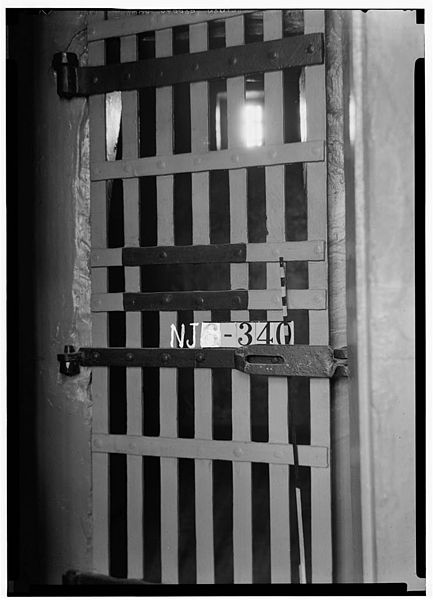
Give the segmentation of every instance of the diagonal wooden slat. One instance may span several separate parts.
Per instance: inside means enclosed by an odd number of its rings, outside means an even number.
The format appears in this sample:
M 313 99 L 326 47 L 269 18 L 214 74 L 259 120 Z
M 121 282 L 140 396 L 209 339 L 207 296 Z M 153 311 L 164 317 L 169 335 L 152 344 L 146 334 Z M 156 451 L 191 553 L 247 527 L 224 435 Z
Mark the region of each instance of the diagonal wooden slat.
M 91 179 L 95 181 L 123 178 L 166 175 L 179 173 L 196 172 L 215 170 L 234 170 L 249 167 L 291 163 L 324 161 L 324 141 L 312 141 L 306 142 L 296 142 L 285 144 L 276 144 L 254 148 L 247 148 L 237 145 L 231 149 L 214 152 L 206 152 L 171 155 L 162 151 L 158 152 L 158 156 L 132 160 L 102 161 L 91 163 Z M 158 112 L 165 113 L 171 100 L 158 93 L 166 88 L 159 88 L 157 92 L 157 102 Z

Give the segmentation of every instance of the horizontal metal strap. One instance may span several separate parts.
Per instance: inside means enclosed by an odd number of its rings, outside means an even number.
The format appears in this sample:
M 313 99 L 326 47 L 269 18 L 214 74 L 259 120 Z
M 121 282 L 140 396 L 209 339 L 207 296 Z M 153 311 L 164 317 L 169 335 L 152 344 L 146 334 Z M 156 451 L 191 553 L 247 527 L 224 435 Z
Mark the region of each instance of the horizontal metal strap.
M 319 261 L 324 260 L 325 252 L 325 243 L 322 239 L 318 241 L 305 241 L 280 243 L 224 244 L 183 246 L 130 247 L 110 249 L 92 249 L 91 254 L 91 267 L 119 266 L 135 266 L 155 264 L 180 264 L 264 262 L 278 262 L 281 256 L 286 261 Z
M 59 82 L 67 81 L 67 89 L 58 86 L 58 93 L 67 97 L 78 96 L 88 96 L 116 91 L 126 91 L 152 87 L 171 86 L 179 83 L 192 82 L 234 77 L 251 73 L 261 73 L 289 68 L 321 64 L 323 60 L 323 37 L 321 33 L 313 33 L 305 35 L 293 36 L 265 42 L 259 42 L 187 54 L 100 66 L 78 67 L 76 58 L 64 63 L 56 57 L 53 64 L 58 74 Z M 65 79 L 62 74 L 68 69 L 69 77 Z
M 286 164 L 324 161 L 324 140 L 317 141 L 296 142 L 279 145 L 223 150 L 197 154 L 185 153 L 126 160 L 121 160 L 97 162 L 91 165 L 91 177 L 93 181 L 163 175 L 219 170 L 225 170 L 281 164 Z
M 124 435 L 94 434 L 92 438 L 92 451 L 99 453 L 117 453 L 142 456 L 155 456 L 167 458 L 184 458 L 214 460 L 225 460 L 239 462 L 252 462 L 294 465 L 293 448 L 292 444 L 282 444 L 258 442 L 247 442 L 175 438 L 153 437 Z M 297 445 L 299 465 L 324 468 L 328 467 L 328 448 L 319 446 Z
M 150 367 L 179 368 L 224 368 L 235 369 L 250 375 L 279 376 L 301 376 L 315 378 L 329 378 L 335 375 L 347 377 L 347 347 L 335 351 L 328 346 L 292 345 L 261 345 L 257 344 L 238 348 L 205 348 L 199 349 L 177 348 L 114 348 L 84 347 L 75 352 L 72 346 L 65 346 L 65 354 L 59 354 L 60 370 L 64 375 L 78 375 L 80 366 L 93 367 L 135 367 L 146 368 Z
M 103 20 L 92 23 L 88 29 L 88 41 L 94 41 L 114 37 L 137 34 L 164 29 L 172 28 L 181 25 L 191 25 L 221 19 L 225 20 L 231 18 L 254 12 L 254 10 L 194 10 L 182 10 L 167 10 L 163 11 L 157 10 L 145 11 L 145 14 L 136 14 L 117 19 Z
M 235 290 L 213 291 L 186 291 L 139 293 L 119 293 L 93 294 L 91 301 L 91 311 L 96 312 L 127 311 L 149 311 L 206 310 L 222 309 L 233 310 L 282 310 L 281 289 L 277 290 Z M 326 290 L 305 290 L 287 290 L 287 304 L 289 309 L 322 310 L 326 309 Z

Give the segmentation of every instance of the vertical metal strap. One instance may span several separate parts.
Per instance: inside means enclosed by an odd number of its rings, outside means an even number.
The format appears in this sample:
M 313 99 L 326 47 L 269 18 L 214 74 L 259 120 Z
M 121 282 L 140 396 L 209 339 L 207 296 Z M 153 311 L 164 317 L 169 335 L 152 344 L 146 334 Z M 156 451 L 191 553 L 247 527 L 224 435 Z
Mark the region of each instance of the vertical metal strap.
M 95 571 L 108 574 L 109 570 L 109 499 L 108 454 L 92 454 L 92 492 L 93 514 L 93 567 Z M 108 368 L 93 369 L 92 380 L 92 390 L 93 410 L 92 433 L 109 433 L 108 410 Z M 105 159 L 105 95 L 99 95 L 89 98 L 90 128 L 90 160 L 92 164 Z M 91 182 L 91 220 L 92 224 L 91 237 L 92 247 L 105 248 L 107 241 L 106 185 L 102 182 Z M 92 340 L 94 345 L 106 347 L 108 342 L 108 324 L 107 313 L 94 313 L 92 317 Z M 91 272 L 92 293 L 107 293 L 107 268 L 93 268 Z M 105 60 L 105 43 L 101 41 L 89 44 L 89 65 L 103 65 Z
M 127 455 L 127 532 L 128 554 L 128 578 L 143 578 L 143 464 L 142 457 Z M 123 159 L 138 158 L 138 95 L 136 91 L 122 92 L 122 137 Z M 127 369 L 126 376 L 127 410 L 127 435 L 142 435 L 142 370 L 136 367 Z M 124 224 L 125 246 L 139 247 L 139 182 L 137 178 L 123 180 L 124 196 Z M 141 348 L 141 312 L 130 312 L 125 314 L 126 324 L 126 347 Z M 133 35 L 121 39 L 121 61 L 125 62 L 137 60 L 137 37 Z M 140 267 L 125 267 L 125 292 L 140 292 Z
M 330 469 L 311 469 L 311 518 L 312 582 L 328 583 L 332 581 L 331 499 L 331 486 Z M 306 167 L 308 207 L 308 239 L 327 239 L 327 199 L 326 162 L 308 163 Z M 325 69 L 324 65 L 305 68 L 305 97 L 307 113 L 307 140 L 326 139 L 326 114 Z M 310 379 L 311 445 L 330 446 L 330 398 L 329 381 L 325 379 Z M 310 344 L 327 345 L 329 341 L 328 310 L 309 311 Z M 319 263 L 309 263 L 309 289 L 328 288 L 327 267 L 327 260 Z M 305 10 L 304 15 L 305 33 L 316 32 L 324 32 L 324 10 Z
M 195 509 L 196 531 L 196 573 L 197 583 L 208 584 L 214 583 L 214 557 L 212 461 L 196 459 L 195 464 Z M 209 131 L 209 115 L 208 82 L 198 82 L 190 85 L 191 105 L 191 151 L 199 153 L 208 151 Z M 209 172 L 192 173 L 192 235 L 194 244 L 210 244 L 209 195 Z M 204 440 L 212 438 L 212 369 L 195 369 L 194 373 L 195 425 L 195 438 Z M 204 23 L 191 25 L 189 29 L 190 37 L 190 53 L 207 50 L 208 45 L 208 25 Z M 194 315 L 194 322 L 211 321 L 211 311 L 196 311 Z
M 270 486 L 271 552 L 271 583 L 286 583 L 291 581 L 290 544 L 289 483 L 289 470 L 287 466 L 271 464 L 269 468 Z M 266 167 L 266 208 L 268 235 L 267 242 L 281 242 L 285 240 L 285 202 L 284 165 Z M 265 104 L 264 127 L 266 144 L 283 143 L 283 77 L 282 72 L 265 73 Z M 287 413 L 288 393 L 287 378 L 269 378 L 269 441 L 288 443 L 288 417 Z M 282 38 L 282 10 L 264 10 L 264 41 Z M 278 263 L 267 264 L 267 289 L 280 288 L 280 272 Z M 268 311 L 267 316 L 268 320 L 282 320 L 282 310 L 277 311 Z
M 178 463 L 176 458 L 160 458 L 161 470 L 161 573 L 162 583 L 178 584 Z M 177 369 L 160 368 L 160 436 L 177 438 Z M 173 186 L 173 175 L 157 176 L 157 209 L 158 245 L 174 245 Z M 163 87 L 156 90 L 156 142 L 158 155 L 173 154 L 173 100 L 171 87 Z M 172 55 L 172 30 L 167 29 L 155 32 L 156 57 Z M 160 312 L 160 347 L 170 347 L 170 324 L 176 322 L 177 313 L 171 312 Z
M 251 463 L 233 462 L 233 531 L 234 583 L 252 583 L 252 500 Z M 230 201 L 230 234 L 232 243 L 247 242 L 247 202 L 246 169 L 229 171 Z M 232 375 L 232 422 L 233 440 L 251 440 L 250 393 L 250 379 L 244 374 L 233 370 Z M 245 76 L 227 79 L 228 146 L 234 148 L 240 148 L 243 144 L 241 127 L 243 110 L 245 105 Z M 244 17 L 240 16 L 226 21 L 226 46 L 244 44 Z M 248 289 L 248 264 L 231 264 L 231 289 L 242 288 Z M 249 311 L 232 311 L 231 316 L 232 320 L 244 321 L 249 319 Z

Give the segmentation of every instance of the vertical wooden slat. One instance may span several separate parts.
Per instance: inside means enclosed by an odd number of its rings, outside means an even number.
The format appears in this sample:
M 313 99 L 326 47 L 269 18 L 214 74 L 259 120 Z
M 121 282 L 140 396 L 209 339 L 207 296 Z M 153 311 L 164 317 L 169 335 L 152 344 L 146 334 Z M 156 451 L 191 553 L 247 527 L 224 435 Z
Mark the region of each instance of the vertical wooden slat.
M 161 458 L 161 575 L 162 583 L 178 583 L 178 464 L 176 458 Z M 160 435 L 164 437 L 177 437 L 177 369 L 160 368 Z M 157 177 L 157 237 L 159 245 L 174 245 L 173 188 L 173 175 Z M 156 143 L 157 155 L 173 154 L 173 103 L 171 87 L 161 87 L 156 90 Z M 172 30 L 167 29 L 155 32 L 155 53 L 157 57 L 170 56 L 172 52 Z M 160 313 L 160 347 L 170 347 L 170 325 L 177 322 L 177 313 L 169 311 Z
M 277 465 L 269 465 L 270 491 L 270 511 L 271 559 L 271 582 L 276 583 L 290 582 L 290 529 L 289 506 L 289 470 L 287 466 Z M 284 165 L 266 167 L 266 210 L 268 235 L 267 242 L 280 242 L 285 240 L 285 212 Z M 283 143 L 283 76 L 281 72 L 264 73 L 265 97 L 264 131 L 266 144 L 274 144 Z M 288 443 L 288 418 L 287 414 L 288 392 L 287 378 L 274 378 L 269 378 L 269 442 Z M 282 10 L 269 10 L 263 12 L 263 23 L 264 41 L 282 38 Z M 280 272 L 278 263 L 269 263 L 267 267 L 267 289 L 279 288 Z M 268 320 L 282 321 L 282 311 L 267 311 Z
M 137 456 L 127 456 L 127 530 L 128 552 L 128 578 L 143 578 L 143 477 L 142 458 Z M 138 158 L 138 100 L 136 91 L 122 92 L 122 140 L 123 156 L 124 160 Z M 127 407 L 127 435 L 142 435 L 142 372 L 140 368 L 128 368 L 126 373 Z M 124 179 L 124 224 L 125 246 L 139 246 L 139 179 Z M 126 347 L 141 347 L 141 313 L 126 313 Z M 121 38 L 121 62 L 137 61 L 137 40 L 135 35 Z M 125 267 L 125 291 L 140 292 L 140 267 Z
M 311 469 L 311 518 L 312 578 L 313 582 L 328 583 L 332 581 L 331 499 L 331 481 L 329 469 Z M 306 168 L 308 207 L 308 239 L 327 239 L 327 209 L 326 162 L 321 163 L 309 163 Z M 307 110 L 307 140 L 326 138 L 325 66 L 321 65 L 305 68 L 305 98 Z M 311 445 L 330 446 L 330 398 L 329 381 L 324 379 L 310 379 Z M 309 311 L 310 344 L 328 344 L 329 338 L 328 311 Z M 309 288 L 327 288 L 327 261 L 317 263 L 309 263 Z M 324 10 L 306 10 L 304 18 L 305 33 L 324 32 Z
M 212 494 L 212 460 L 195 460 L 195 508 L 196 530 L 196 571 L 197 583 L 214 583 L 213 501 Z M 209 131 L 209 117 L 208 82 L 198 82 L 190 85 L 191 109 L 191 150 L 198 153 L 208 151 Z M 210 244 L 209 219 L 209 172 L 192 173 L 192 230 L 193 244 Z M 194 370 L 195 426 L 195 438 L 200 439 L 212 439 L 212 373 L 210 369 Z M 197 52 L 206 50 L 208 46 L 208 25 L 204 23 L 190 26 L 190 52 Z M 194 312 L 194 321 L 199 323 L 211 319 L 211 311 Z
M 251 464 L 247 463 L 233 462 L 233 531 L 234 583 L 252 583 L 252 503 Z M 247 242 L 247 198 L 246 169 L 240 169 L 229 172 L 231 242 Z M 250 394 L 250 378 L 243 373 L 232 371 L 232 428 L 234 440 L 251 440 Z M 228 78 L 227 88 L 228 145 L 235 149 L 243 146 L 241 125 L 242 121 L 242 113 L 245 103 L 245 77 Z M 226 21 L 226 46 L 240 45 L 244 43 L 244 18 L 240 16 Z M 232 264 L 231 269 L 231 289 L 242 288 L 248 289 L 248 264 Z M 248 311 L 232 311 L 231 316 L 233 321 L 250 319 Z
M 93 514 L 93 567 L 95 571 L 108 574 L 109 570 L 109 495 L 108 454 L 92 454 L 92 492 Z M 93 369 L 92 378 L 93 419 L 92 424 L 92 433 L 108 433 L 108 368 Z M 92 247 L 106 248 L 107 236 L 106 189 L 105 182 L 91 182 L 91 233 Z M 92 163 L 105 159 L 105 95 L 97 95 L 89 98 L 90 130 L 90 159 Z M 106 313 L 97 313 L 92 316 L 92 336 L 93 344 L 97 346 L 107 346 L 108 340 L 108 321 Z M 107 291 L 107 268 L 93 268 L 91 272 L 92 293 L 103 293 Z M 102 41 L 89 44 L 89 65 L 102 65 L 105 61 L 105 43 Z

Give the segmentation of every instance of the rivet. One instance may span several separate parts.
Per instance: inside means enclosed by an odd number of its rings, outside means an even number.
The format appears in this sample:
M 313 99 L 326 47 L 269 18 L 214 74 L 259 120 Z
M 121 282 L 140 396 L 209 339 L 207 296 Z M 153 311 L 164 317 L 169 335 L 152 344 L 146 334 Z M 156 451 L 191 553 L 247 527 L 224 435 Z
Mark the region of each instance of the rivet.
M 159 72 L 159 76 L 161 79 L 164 75 L 164 72 L 162 71 Z
M 277 356 L 273 356 L 271 359 L 271 361 L 273 364 L 277 364 L 278 362 L 278 358 Z
M 162 301 L 164 304 L 168 304 L 170 303 L 172 299 L 172 295 L 171 294 L 167 294 L 162 297 Z
M 101 445 L 101 440 L 97 439 L 94 439 L 94 440 L 93 444 L 95 448 L 100 448 L 102 444 Z
M 195 63 L 197 64 L 194 64 L 193 69 L 194 71 L 198 71 L 199 69 L 199 64 Z
M 233 162 L 238 163 L 239 163 L 240 158 L 239 155 L 236 154 L 231 157 Z
M 130 450 L 133 451 L 137 449 L 137 445 L 136 442 L 130 442 L 129 447 Z
M 95 35 L 96 33 L 96 28 L 95 30 L 94 28 L 90 30 L 90 35 Z
M 242 300 L 240 296 L 235 296 L 234 301 L 235 301 L 235 304 L 239 305 L 237 306 L 241 306 L 242 302 Z
M 162 259 L 167 259 L 167 255 L 168 256 L 166 251 L 162 251 L 159 253 L 159 257 Z
M 315 248 L 315 251 L 317 255 L 321 255 L 322 253 L 322 244 L 317 244 Z
M 200 165 L 202 162 L 202 158 L 200 157 L 196 157 L 194 160 L 194 164 L 196 165 Z
M 243 248 L 239 248 L 241 249 L 238 249 L 237 254 L 237 256 L 242 257 L 243 257 Z
M 96 83 L 94 84 L 98 83 L 99 79 L 97 76 L 94 76 L 93 79 L 93 83 Z
M 165 168 L 166 166 L 166 165 L 165 161 L 161 160 L 160 159 L 157 163 L 158 168 Z
M 126 359 L 129 361 L 133 360 L 134 356 L 132 352 L 131 354 L 130 352 L 126 354 Z
M 282 450 L 276 450 L 274 453 L 274 457 L 277 458 L 282 459 L 284 456 L 284 454 Z
M 197 296 L 195 299 L 195 303 L 200 306 L 202 306 L 204 303 L 204 298 L 201 296 Z
M 272 150 L 269 154 L 270 158 L 273 160 L 275 160 L 277 158 L 278 154 L 276 150 Z
M 126 72 L 124 75 L 124 77 L 126 80 L 130 80 L 131 78 L 131 74 L 130 72 Z
M 243 455 L 243 453 L 244 453 L 242 448 L 238 447 L 239 448 L 235 448 L 233 452 L 236 457 L 239 457 Z
M 312 54 L 313 53 L 315 49 L 313 44 L 309 44 L 306 50 L 306 51 L 308 54 Z
M 131 165 L 129 165 L 125 166 L 125 169 L 124 169 L 126 173 L 131 174 L 133 170 Z
M 236 65 L 238 61 L 237 57 L 235 56 L 234 56 L 230 58 L 229 63 L 232 65 Z
M 204 362 L 205 358 L 205 356 L 204 354 L 200 352 L 201 353 L 197 353 L 196 357 L 196 361 L 200 363 Z
M 269 54 L 269 58 L 274 59 L 278 58 L 279 55 L 277 51 L 271 51 Z
M 161 355 L 161 362 L 165 364 L 170 360 L 170 355 L 168 353 L 164 353 L 162 354 Z
M 100 353 L 98 352 L 93 352 L 93 356 L 92 354 L 93 359 L 97 360 L 98 359 L 100 358 Z

